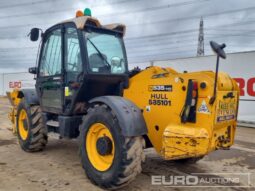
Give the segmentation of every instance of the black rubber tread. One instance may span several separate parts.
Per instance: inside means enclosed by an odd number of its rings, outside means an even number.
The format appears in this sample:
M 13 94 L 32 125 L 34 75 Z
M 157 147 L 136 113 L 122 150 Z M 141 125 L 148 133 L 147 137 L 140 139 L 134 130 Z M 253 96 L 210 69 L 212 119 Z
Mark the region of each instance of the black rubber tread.
M 194 164 L 198 162 L 200 160 L 204 158 L 202 157 L 196 157 L 192 158 L 188 158 L 176 160 L 174 161 L 178 163 L 189 164 Z
M 134 137 L 125 137 L 121 134 L 121 130 L 119 126 L 118 121 L 116 117 L 112 111 L 105 105 L 96 105 L 88 110 L 88 114 L 83 118 L 83 122 L 80 127 L 80 153 L 81 157 L 82 165 L 88 178 L 95 184 L 105 189 L 111 189 L 111 190 L 120 188 L 130 183 L 140 173 L 142 169 L 141 164 L 144 160 L 145 156 L 143 152 L 144 141 L 142 136 Z M 112 134 L 114 140 L 115 146 L 115 157 L 112 166 L 107 170 L 103 172 L 96 170 L 90 162 L 87 155 L 86 150 L 86 142 L 85 138 L 90 126 L 95 123 L 102 123 L 106 125 L 109 129 Z
M 19 143 L 22 149 L 27 152 L 34 152 L 43 150 L 47 143 L 48 139 L 47 133 L 47 129 L 43 123 L 43 121 L 41 109 L 39 105 L 34 105 L 30 106 L 26 103 L 25 99 L 23 99 L 18 106 L 17 113 L 17 124 L 17 133 L 19 141 Z M 26 140 L 22 140 L 19 134 L 18 122 L 19 114 L 22 109 L 26 111 L 28 118 L 28 136 Z

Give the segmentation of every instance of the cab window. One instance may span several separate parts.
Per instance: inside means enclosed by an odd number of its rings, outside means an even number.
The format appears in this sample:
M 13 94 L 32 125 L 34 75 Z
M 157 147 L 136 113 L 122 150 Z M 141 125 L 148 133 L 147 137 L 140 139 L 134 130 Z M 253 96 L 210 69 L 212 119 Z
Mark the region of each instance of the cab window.
M 65 40 L 67 43 L 67 52 L 65 60 L 66 60 L 66 71 L 69 72 L 82 72 L 82 63 L 80 51 L 79 41 L 77 31 L 75 28 L 67 28 L 65 35 Z
M 40 68 L 39 67 L 40 76 L 52 76 L 61 74 L 61 33 L 61 29 L 57 29 L 50 34 L 46 40 L 46 41 L 44 44 L 42 55 L 41 57 Z
M 85 34 L 89 64 L 89 68 L 91 72 L 96 73 L 104 73 L 121 74 L 126 72 L 126 60 L 124 54 L 124 48 L 122 40 L 122 38 L 114 34 L 108 34 L 96 32 L 84 32 Z

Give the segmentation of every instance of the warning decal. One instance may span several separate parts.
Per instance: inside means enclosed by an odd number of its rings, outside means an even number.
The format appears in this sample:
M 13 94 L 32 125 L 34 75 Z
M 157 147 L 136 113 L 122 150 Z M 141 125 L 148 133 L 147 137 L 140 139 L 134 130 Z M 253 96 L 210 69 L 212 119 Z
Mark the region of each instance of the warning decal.
M 203 100 L 201 105 L 198 110 L 198 113 L 201 113 L 210 114 L 210 112 L 206 104 L 205 100 Z

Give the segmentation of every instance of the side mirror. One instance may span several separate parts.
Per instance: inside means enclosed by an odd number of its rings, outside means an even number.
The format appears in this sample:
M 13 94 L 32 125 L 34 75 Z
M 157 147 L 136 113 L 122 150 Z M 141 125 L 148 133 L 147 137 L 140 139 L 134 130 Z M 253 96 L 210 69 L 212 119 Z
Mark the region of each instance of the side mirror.
M 29 73 L 33 74 L 37 74 L 37 67 L 30 67 L 28 71 Z
M 210 98 L 209 103 L 211 105 L 215 102 L 216 98 L 216 97 L 217 89 L 216 91 L 217 86 L 218 78 L 219 62 L 220 58 L 226 59 L 226 55 L 224 49 L 227 46 L 224 44 L 220 45 L 213 41 L 210 41 L 210 44 L 212 49 L 217 55 L 216 67 L 215 74 L 215 78 L 214 87 L 213 96 Z
M 30 32 L 30 40 L 33 41 L 37 41 L 39 37 L 40 29 L 38 28 L 32 28 Z
M 224 50 L 223 49 L 227 46 L 224 44 L 220 45 L 217 43 L 213 41 L 211 41 L 210 44 L 213 51 L 220 57 L 224 59 L 226 59 L 226 55 Z

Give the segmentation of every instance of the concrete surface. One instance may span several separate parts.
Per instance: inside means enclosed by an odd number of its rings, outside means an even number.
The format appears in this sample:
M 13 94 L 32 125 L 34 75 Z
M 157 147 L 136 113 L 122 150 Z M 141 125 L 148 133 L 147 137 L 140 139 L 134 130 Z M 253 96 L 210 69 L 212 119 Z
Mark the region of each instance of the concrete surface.
M 238 190 L 255 190 L 255 129 L 250 128 L 238 127 L 235 145 L 229 150 L 216 151 L 210 154 L 196 164 L 186 165 L 171 161 L 164 161 L 155 153 L 153 149 L 145 149 L 146 160 L 143 166 L 143 170 L 136 180 L 122 190 L 131 191 L 149 190 L 153 191 L 174 190 Z M 27 153 L 22 151 L 19 146 L 16 138 L 10 130 L 11 124 L 7 117 L 8 112 L 10 107 L 7 99 L 0 98 L 0 191 L 14 191 L 18 190 L 27 191 L 47 191 L 60 190 L 69 191 L 102 190 L 93 185 L 86 177 L 80 164 L 80 160 L 78 156 L 78 145 L 76 140 L 60 140 L 56 138 L 58 136 L 50 136 L 48 145 L 43 152 L 33 153 Z M 205 175 L 201 174 L 196 176 L 208 178 L 214 177 L 219 178 L 233 178 L 233 176 L 238 176 L 242 183 L 231 184 L 232 187 L 221 187 L 225 185 L 219 183 L 203 184 L 199 184 L 200 187 L 193 188 L 189 187 L 167 187 L 163 185 L 151 185 L 151 176 L 162 175 L 167 177 L 176 176 L 181 176 L 194 175 L 191 173 L 209 173 Z M 249 185 L 247 185 L 247 174 L 236 175 L 239 173 L 249 173 L 250 179 Z

